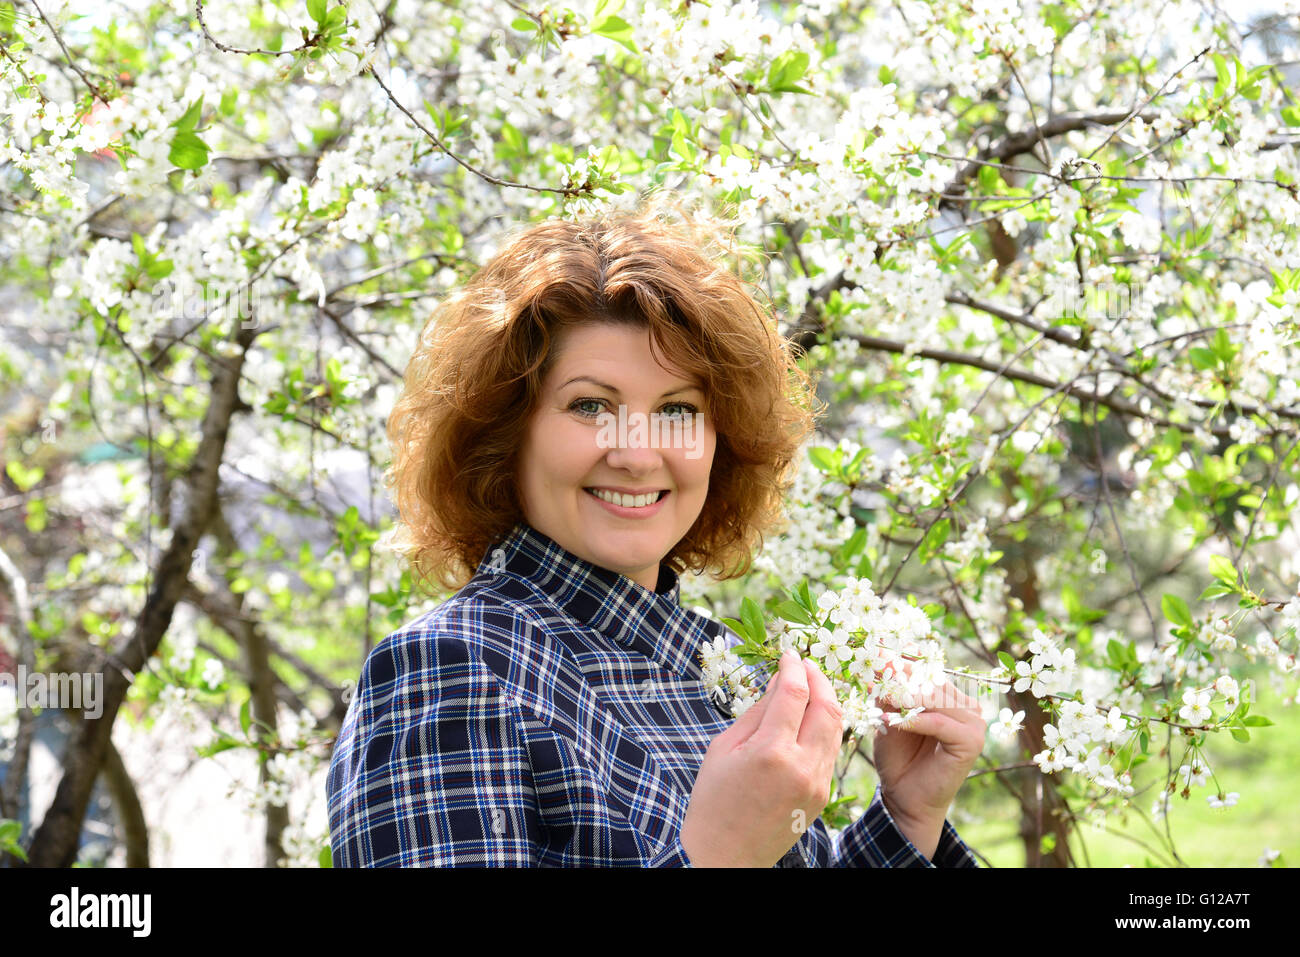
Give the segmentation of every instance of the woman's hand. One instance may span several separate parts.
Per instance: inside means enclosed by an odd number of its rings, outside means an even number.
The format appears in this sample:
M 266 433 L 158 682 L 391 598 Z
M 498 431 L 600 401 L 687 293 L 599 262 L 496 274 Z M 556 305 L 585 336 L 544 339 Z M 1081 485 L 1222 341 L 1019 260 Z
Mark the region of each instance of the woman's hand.
M 801 661 L 794 651 L 782 655 L 778 671 L 761 699 L 711 742 L 695 782 L 681 832 L 682 845 L 693 866 L 773 866 L 795 843 L 807 827 L 824 810 L 842 737 L 842 714 L 829 680 L 812 661 Z
M 959 691 L 949 682 L 921 702 L 927 709 L 906 724 L 889 728 L 875 736 L 874 761 L 881 785 L 883 801 L 900 830 L 926 857 L 932 857 L 937 847 L 949 806 L 982 751 L 986 725 L 975 699 Z

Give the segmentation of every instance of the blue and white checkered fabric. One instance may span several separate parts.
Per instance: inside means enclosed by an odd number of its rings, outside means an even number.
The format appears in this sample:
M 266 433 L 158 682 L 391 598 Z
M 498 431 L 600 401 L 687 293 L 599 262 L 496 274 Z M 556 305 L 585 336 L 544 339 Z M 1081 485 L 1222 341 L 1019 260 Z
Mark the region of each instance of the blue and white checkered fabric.
M 522 523 L 484 557 L 471 581 L 443 604 L 393 633 L 370 653 L 332 755 L 327 788 L 334 866 L 691 866 L 678 837 L 692 787 L 710 741 L 732 723 L 708 698 L 697 656 L 703 642 L 724 635 L 733 646 L 739 639 L 723 625 L 680 607 L 678 577 L 663 565 L 655 593 L 628 578 L 580 559 L 528 525 Z M 924 857 L 895 827 L 877 792 L 864 815 L 834 837 L 817 818 L 778 867 L 978 866 L 947 821 L 933 861 Z

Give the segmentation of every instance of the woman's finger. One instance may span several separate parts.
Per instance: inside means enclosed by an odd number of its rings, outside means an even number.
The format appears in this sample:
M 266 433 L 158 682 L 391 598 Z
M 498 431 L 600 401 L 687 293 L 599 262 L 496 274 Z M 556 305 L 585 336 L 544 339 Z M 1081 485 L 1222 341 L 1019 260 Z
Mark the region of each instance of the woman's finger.
M 808 674 L 797 652 L 787 651 L 782 654 L 779 667 L 780 687 L 773 692 L 772 700 L 763 714 L 755 736 L 765 740 L 796 741 L 810 697 Z
M 735 739 L 733 743 L 738 746 L 753 735 L 761 725 L 764 713 L 777 693 L 780 676 L 779 670 L 769 678 L 764 692 L 760 699 L 747 709 L 724 733 Z
M 842 712 L 829 679 L 811 659 L 804 659 L 808 674 L 810 698 L 799 732 L 798 742 L 802 747 L 814 749 L 822 753 L 837 754 L 842 738 Z

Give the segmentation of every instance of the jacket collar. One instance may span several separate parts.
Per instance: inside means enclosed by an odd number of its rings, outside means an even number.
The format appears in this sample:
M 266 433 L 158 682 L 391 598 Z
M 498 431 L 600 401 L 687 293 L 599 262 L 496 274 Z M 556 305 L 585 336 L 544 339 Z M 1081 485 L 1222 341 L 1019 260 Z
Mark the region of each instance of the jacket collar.
M 679 676 L 698 676 L 699 666 L 696 660 L 702 641 L 716 636 L 717 623 L 681 608 L 679 576 L 665 564 L 661 564 L 657 589 L 653 592 L 621 574 L 579 558 L 525 522 L 520 522 L 500 542 L 488 549 L 476 571 L 476 576 L 492 577 L 503 572 L 528 581 L 562 612 L 621 646 L 637 651 Z

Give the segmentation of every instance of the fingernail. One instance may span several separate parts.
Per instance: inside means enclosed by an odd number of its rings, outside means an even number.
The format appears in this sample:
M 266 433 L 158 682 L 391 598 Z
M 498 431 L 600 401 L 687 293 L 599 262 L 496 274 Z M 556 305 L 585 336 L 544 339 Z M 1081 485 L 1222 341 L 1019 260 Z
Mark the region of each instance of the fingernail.
M 782 652 L 781 659 L 781 664 L 797 662 L 798 660 L 798 656 L 794 650 L 788 648 Z

